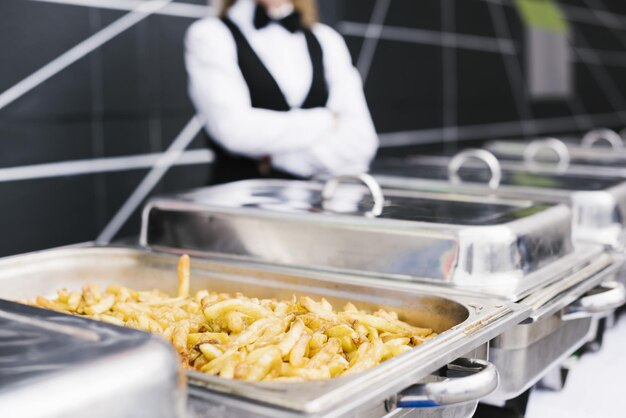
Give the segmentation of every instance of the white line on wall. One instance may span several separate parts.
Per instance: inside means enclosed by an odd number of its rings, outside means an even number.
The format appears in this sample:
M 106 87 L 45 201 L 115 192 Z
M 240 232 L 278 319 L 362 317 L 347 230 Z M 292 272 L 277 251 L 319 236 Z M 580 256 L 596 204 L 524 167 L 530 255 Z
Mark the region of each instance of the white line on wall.
M 173 0 L 151 0 L 142 2 L 138 5 L 129 13 L 125 15 L 73 47 L 2 93 L 0 95 L 0 109 L 18 99 L 53 76 L 115 37 L 165 6 L 169 4 Z
M 99 173 L 115 172 L 151 168 L 161 159 L 164 153 L 151 153 L 130 156 L 110 157 L 47 163 L 4 168 L 0 168 L 0 182 L 18 181 L 67 176 L 74 176 Z M 213 153 L 207 149 L 188 150 L 176 161 L 174 165 L 183 165 L 206 164 L 213 161 Z
M 99 235 L 96 240 L 97 243 L 107 243 L 112 240 L 141 203 L 158 183 L 172 165 L 182 156 L 186 149 L 202 129 L 202 124 L 197 117 L 193 117 L 182 130 L 167 149 L 154 164 L 152 168 Z
M 65 5 L 82 6 L 96 8 L 128 11 L 132 10 L 146 0 L 29 0 L 32 1 Z M 179 17 L 192 18 L 201 18 L 212 14 L 212 8 L 208 6 L 184 3 L 171 3 L 154 13 L 154 14 Z
M 359 53 L 356 66 L 360 73 L 364 83 L 367 80 L 377 45 L 380 38 L 386 16 L 388 12 L 391 0 L 376 0 L 370 22 L 366 25 L 365 34 L 364 33 L 365 39 Z
M 508 54 L 515 54 L 517 49 L 514 41 L 509 39 L 501 39 L 465 34 L 444 32 L 396 26 L 388 26 L 367 24 L 347 21 L 343 21 L 338 24 L 338 29 L 343 35 L 363 37 L 369 38 L 373 32 L 380 39 L 387 40 L 465 49 Z M 379 29 L 378 31 L 369 30 L 370 26 Z

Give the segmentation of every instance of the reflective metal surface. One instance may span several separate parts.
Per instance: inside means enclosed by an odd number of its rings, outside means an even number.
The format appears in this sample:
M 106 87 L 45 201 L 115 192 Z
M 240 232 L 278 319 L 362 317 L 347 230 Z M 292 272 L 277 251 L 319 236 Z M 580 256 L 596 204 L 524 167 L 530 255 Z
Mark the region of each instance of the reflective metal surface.
M 322 208 L 326 210 L 327 208 L 326 204 L 332 201 L 334 197 L 340 181 L 357 181 L 363 183 L 368 189 L 371 195 L 373 201 L 372 210 L 365 212 L 365 216 L 376 217 L 380 216 L 382 213 L 384 208 L 385 200 L 382 190 L 374 178 L 366 174 L 360 174 L 358 175 L 345 175 L 334 177 L 327 181 L 321 191 L 321 202 Z
M 555 171 L 561 173 L 566 171 L 570 163 L 570 156 L 566 144 L 555 138 L 548 138 L 541 140 L 535 140 L 529 143 L 524 151 L 523 158 L 526 164 L 532 169 L 536 168 L 541 164 L 538 160 L 538 154 L 543 151 L 546 150 L 554 153 L 557 158 L 557 161 L 555 165 Z
M 484 150 L 476 149 L 467 149 L 457 154 L 452 158 L 448 167 L 448 172 L 449 178 L 452 183 L 459 184 L 462 182 L 458 172 L 466 162 L 472 159 L 476 159 L 484 163 L 491 173 L 491 178 L 488 183 L 489 187 L 496 190 L 500 184 L 502 175 L 500 164 L 492 154 Z
M 330 211 L 319 208 L 322 184 L 310 182 L 266 180 L 241 182 L 202 189 L 149 201 L 144 210 L 141 245 L 164 249 L 181 248 L 202 252 L 217 253 L 265 262 L 304 266 L 314 269 L 356 272 L 361 275 L 383 274 L 388 278 L 411 282 L 430 282 L 500 296 L 515 300 L 559 278 L 563 270 L 588 264 L 602 249 L 573 248 L 570 235 L 571 217 L 569 209 L 562 205 L 535 204 L 528 200 L 512 200 L 451 194 L 384 189 L 386 202 L 381 215 L 374 219 L 364 216 L 359 208 L 370 197 L 366 187 L 350 184 L 343 187 Z
M 491 341 L 489 359 L 501 373 L 501 383 L 496 392 L 488 397 L 487 402 L 495 402 L 515 398 L 535 384 L 549 371 L 560 364 L 584 344 L 595 336 L 595 319 L 611 312 L 625 301 L 624 286 L 610 281 L 615 276 L 619 265 L 612 266 L 569 288 L 564 294 L 558 282 L 520 302 L 534 308 L 529 319 L 505 332 Z
M 595 136 L 591 137 L 585 142 L 580 141 L 563 139 L 562 142 L 566 147 L 565 151 L 561 150 L 558 154 L 566 154 L 571 165 L 594 165 L 614 167 L 623 167 L 626 160 L 626 149 L 620 139 L 619 135 L 615 134 L 610 136 Z M 485 143 L 485 148 L 496 156 L 500 161 L 511 160 L 518 161 L 524 159 L 524 154 L 529 152 L 528 150 L 537 140 L 525 141 L 527 140 L 496 140 Z M 535 158 L 538 162 L 537 167 L 546 169 L 554 166 L 555 158 L 555 154 L 546 148 L 537 151 Z
M 619 134 L 614 131 L 610 129 L 597 129 L 589 132 L 582 138 L 581 142 L 581 146 L 584 148 L 590 149 L 594 147 L 595 144 L 601 141 L 607 141 L 613 150 L 618 151 L 623 148 L 624 144 L 623 140 Z
M 185 416 L 185 392 L 180 383 L 178 359 L 172 348 L 159 338 L 144 333 L 40 309 L 0 299 L 0 416 L 15 418 L 80 418 L 84 417 L 113 418 L 147 417 L 168 418 Z M 3 292 L 2 297 L 11 297 Z
M 485 298 L 464 295 L 452 289 L 416 284 L 409 286 L 376 278 L 365 282 L 361 278 L 337 274 L 304 272 L 293 269 L 214 259 L 210 260 L 195 258 L 192 262 L 192 289 L 207 288 L 221 292 L 244 292 L 250 296 L 288 298 L 294 293 L 327 298 L 331 303 L 339 304 L 351 301 L 367 310 L 382 307 L 397 311 L 401 317 L 417 325 L 431 327 L 441 334 L 407 353 L 389 360 L 365 373 L 323 381 L 290 384 L 265 382 L 257 383 L 230 380 L 195 372 L 187 372 L 193 395 L 204 399 L 216 411 L 224 411 L 223 416 L 235 416 L 243 411 L 244 416 L 297 416 L 361 416 L 384 407 L 387 399 L 420 382 L 431 373 L 499 334 L 528 315 L 529 309 L 517 305 Z M 32 298 L 38 295 L 50 295 L 57 288 L 77 289 L 88 283 L 98 283 L 104 286 L 115 283 L 138 289 L 159 288 L 173 293 L 176 288 L 176 255 L 152 253 L 140 250 L 107 247 L 103 248 L 61 249 L 8 258 L 0 261 L 0 298 Z M 451 410 L 465 411 L 469 408 L 453 406 Z
M 401 188 L 416 190 L 463 193 L 468 195 L 495 196 L 502 198 L 527 199 L 567 204 L 571 207 L 574 221 L 572 235 L 575 242 L 592 242 L 611 246 L 618 249 L 622 249 L 626 224 L 626 171 L 623 179 L 617 176 L 590 176 L 587 172 L 576 173 L 572 171 L 575 167 L 570 166 L 565 173 L 556 173 L 552 170 L 531 170 L 521 162 L 501 162 L 502 172 L 502 182 L 498 189 L 492 190 L 481 183 L 488 174 L 480 165 L 468 165 L 460 175 L 467 181 L 460 187 L 448 181 L 447 170 L 450 158 L 444 157 L 412 157 L 403 159 L 392 159 L 381 161 L 374 166 L 373 171 L 377 180 L 385 187 Z
M 469 373 L 469 377 L 459 378 L 442 382 L 427 383 L 406 389 L 390 401 L 391 405 L 390 409 L 401 408 L 430 407 L 443 406 L 449 404 L 456 404 L 469 402 L 475 399 L 481 399 L 491 394 L 498 386 L 499 381 L 498 372 L 495 366 L 487 361 L 477 360 L 459 359 L 447 366 L 449 370 L 459 373 Z
M 509 162 L 502 163 L 503 178 L 500 187 L 494 191 L 482 183 L 489 173 L 478 164 L 467 167 L 461 175 L 470 180 L 460 187 L 447 180 L 446 171 L 450 159 L 441 157 L 417 157 L 407 159 L 389 160 L 378 164 L 374 169 L 377 179 L 385 186 L 445 193 L 461 193 L 491 196 L 534 199 L 571 204 L 573 208 L 573 234 L 580 248 L 581 243 L 592 242 L 611 245 L 617 249 L 621 248 L 622 223 L 623 219 L 621 203 L 625 195 L 624 182 L 618 178 L 593 178 L 568 174 L 544 174 L 530 171 L 520 162 L 516 166 Z M 605 267 L 599 270 L 592 266 L 571 270 L 558 281 L 534 293 L 520 302 L 532 307 L 533 311 L 527 323 L 515 327 L 493 340 L 489 358 L 501 372 L 501 385 L 488 401 L 499 403 L 503 400 L 514 398 L 533 385 L 548 371 L 585 343 L 595 329 L 595 315 L 588 309 L 578 307 L 591 305 L 585 293 L 616 277 L 624 258 L 616 252 L 611 254 L 598 255 L 596 261 L 605 258 Z M 606 314 L 622 301 L 619 287 L 615 292 L 603 295 L 602 306 Z

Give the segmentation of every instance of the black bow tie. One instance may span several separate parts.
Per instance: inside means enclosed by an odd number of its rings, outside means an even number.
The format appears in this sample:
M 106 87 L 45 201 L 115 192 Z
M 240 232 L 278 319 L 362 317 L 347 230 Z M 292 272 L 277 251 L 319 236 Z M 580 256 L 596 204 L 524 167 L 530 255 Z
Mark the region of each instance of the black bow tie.
M 271 23 L 276 23 L 282 26 L 287 30 L 292 33 L 302 29 L 300 14 L 296 11 L 293 12 L 285 17 L 281 19 L 277 20 L 272 19 L 268 14 L 265 8 L 257 4 L 254 17 L 254 26 L 257 30 L 265 27 Z

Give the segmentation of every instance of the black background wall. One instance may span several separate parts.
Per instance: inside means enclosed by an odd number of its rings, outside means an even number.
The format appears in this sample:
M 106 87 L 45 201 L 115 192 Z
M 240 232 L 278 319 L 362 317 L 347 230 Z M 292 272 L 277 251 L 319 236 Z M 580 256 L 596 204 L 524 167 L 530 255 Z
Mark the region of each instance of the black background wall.
M 420 146 L 445 143 L 448 149 L 486 138 L 581 132 L 596 126 L 620 127 L 626 124 L 626 3 L 621 0 L 564 0 L 559 2 L 572 27 L 575 86 L 573 95 L 565 100 L 531 101 L 524 84 L 524 27 L 511 0 L 321 0 L 322 18 L 342 32 L 364 77 L 367 97 L 384 147 L 381 153 L 420 151 Z M 123 171 L 57 176 L 47 164 L 130 156 L 157 155 L 167 148 L 194 113 L 187 97 L 182 42 L 187 27 L 204 12 L 205 0 L 179 2 L 142 21 L 0 110 L 0 256 L 95 239 L 149 171 L 148 167 L 134 169 L 132 163 Z M 105 1 L 86 0 L 77 6 L 60 1 L 1 0 L 0 5 L 0 98 L 3 92 L 69 49 L 130 12 Z M 208 164 L 180 164 L 170 170 L 152 193 L 158 193 L 204 185 L 208 175 Z M 135 235 L 140 222 L 137 210 L 117 236 Z M 44 173 L 41 178 L 27 179 L 27 172 L 15 169 L 32 165 Z M 202 140 L 197 138 L 189 149 L 203 148 Z M 129 0 L 129 9 L 138 1 Z

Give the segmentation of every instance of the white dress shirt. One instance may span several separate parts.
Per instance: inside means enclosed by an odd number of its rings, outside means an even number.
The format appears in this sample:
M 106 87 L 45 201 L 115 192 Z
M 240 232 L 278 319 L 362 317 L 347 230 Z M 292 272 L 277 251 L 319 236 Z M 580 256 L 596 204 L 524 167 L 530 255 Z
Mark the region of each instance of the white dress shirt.
M 228 28 L 218 18 L 208 18 L 195 22 L 188 31 L 186 38 L 186 64 L 189 75 L 189 88 L 190 96 L 210 136 L 223 147 L 235 154 L 255 158 L 270 156 L 274 167 L 292 174 L 305 177 L 322 174 L 335 174 L 366 172 L 378 146 L 378 139 L 367 107 L 359 74 L 352 64 L 349 52 L 341 36 L 327 25 L 317 24 L 311 29 L 322 47 L 324 62 L 324 71 L 329 90 L 329 99 L 326 108 L 300 109 L 310 89 L 312 78 L 312 66 L 305 38 L 301 32 L 291 33 L 278 24 L 272 23 L 258 31 L 252 23 L 256 4 L 254 0 L 238 0 L 228 12 L 228 16 L 239 28 L 279 86 L 292 109 L 287 112 L 253 108 L 248 88 L 238 65 L 236 44 Z

